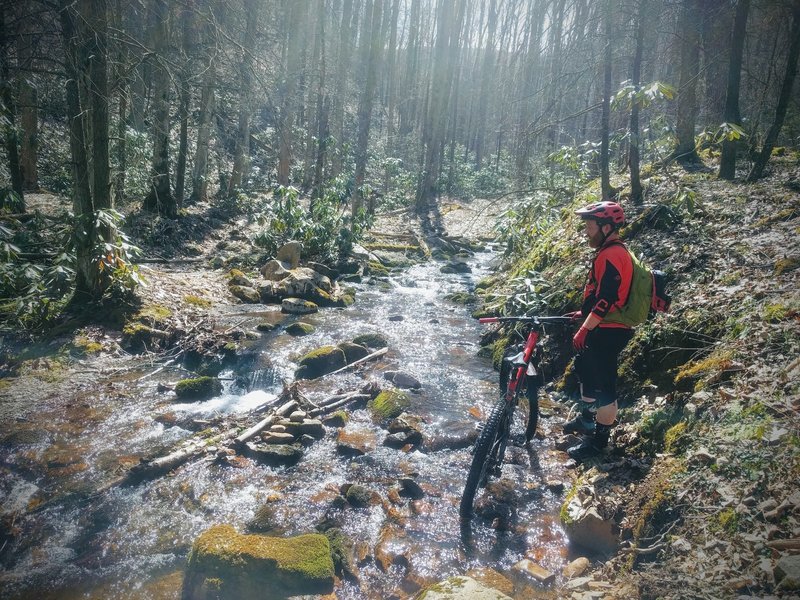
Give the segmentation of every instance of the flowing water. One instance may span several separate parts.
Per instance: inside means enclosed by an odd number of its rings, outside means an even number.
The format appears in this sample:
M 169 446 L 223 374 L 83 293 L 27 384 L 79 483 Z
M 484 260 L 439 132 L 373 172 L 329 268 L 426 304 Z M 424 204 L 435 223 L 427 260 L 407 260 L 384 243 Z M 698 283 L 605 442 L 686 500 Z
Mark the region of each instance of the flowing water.
M 546 436 L 530 451 L 511 447 L 503 471 L 519 493 L 519 505 L 509 525 L 501 531 L 476 518 L 470 531 L 458 526 L 458 502 L 470 460 L 469 448 L 403 452 L 380 445 L 386 432 L 373 424 L 365 410 L 355 410 L 347 427 L 376 438 L 376 450 L 355 459 L 337 455 L 334 429 L 307 450 L 300 463 L 292 467 L 268 467 L 245 458 L 232 467 L 201 458 L 155 480 L 95 493 L 98 488 L 144 456 L 164 454 L 181 441 L 197 434 L 186 424 L 250 411 L 277 398 L 285 381 L 292 381 L 297 357 L 316 347 L 348 341 L 363 333 L 378 332 L 389 338 L 389 354 L 364 368 L 301 384 L 305 395 L 319 400 L 340 390 L 355 390 L 371 379 L 385 385 L 384 370 L 403 370 L 423 382 L 422 391 L 412 394 L 411 412 L 423 418 L 426 439 L 453 439 L 476 427 L 476 415 L 486 415 L 496 397 L 497 377 L 488 359 L 477 356 L 483 327 L 470 317 L 469 309 L 444 300 L 447 293 L 471 290 L 486 271 L 490 253 L 480 253 L 470 260 L 472 274 L 442 274 L 436 261 L 414 266 L 379 286 L 372 282 L 357 284 L 356 304 L 346 309 L 327 309 L 302 319 L 316 326 L 314 334 L 296 339 L 279 330 L 264 334 L 250 349 L 251 362 L 242 378 L 241 368 L 230 376 L 222 395 L 202 403 L 176 404 L 156 389 L 159 378 L 176 380 L 179 372 L 141 378 L 146 371 L 103 380 L 83 400 L 32 412 L 12 425 L 0 448 L 0 499 L 3 522 L 0 555 L 0 594 L 5 598 L 180 598 L 182 569 L 193 540 L 212 524 L 229 523 L 246 532 L 257 511 L 273 536 L 311 532 L 324 519 L 334 519 L 367 559 L 358 566 L 359 582 L 345 581 L 336 588 L 339 599 L 408 597 L 421 586 L 486 565 L 510 576 L 513 565 L 526 556 L 555 572 L 567 561 L 567 545 L 557 517 L 563 496 L 557 481 L 564 481 L 563 458 L 552 450 L 551 429 L 558 419 L 544 418 L 539 423 Z M 421 500 L 394 505 L 387 501 L 368 508 L 330 509 L 343 483 L 359 483 L 383 496 L 405 476 L 412 476 L 426 494 Z M 265 319 L 285 325 L 298 318 L 262 308 L 257 312 L 239 306 L 235 318 L 247 327 Z M 377 545 L 404 558 L 384 573 L 370 558 Z M 516 597 L 535 597 L 542 589 L 518 577 Z

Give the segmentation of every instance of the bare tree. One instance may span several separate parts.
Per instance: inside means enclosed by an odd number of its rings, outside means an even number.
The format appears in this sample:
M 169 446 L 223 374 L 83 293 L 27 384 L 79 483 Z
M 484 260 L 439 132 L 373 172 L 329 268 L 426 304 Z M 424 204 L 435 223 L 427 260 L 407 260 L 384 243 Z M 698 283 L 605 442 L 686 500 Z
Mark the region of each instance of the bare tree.
M 738 0 L 732 33 L 730 40 L 730 51 L 728 81 L 724 117 L 726 123 L 741 126 L 741 117 L 739 107 L 739 100 L 742 62 L 748 13 L 750 8 L 750 0 Z M 723 140 L 719 171 L 719 178 L 731 180 L 735 177 L 737 146 L 737 141 L 726 136 Z

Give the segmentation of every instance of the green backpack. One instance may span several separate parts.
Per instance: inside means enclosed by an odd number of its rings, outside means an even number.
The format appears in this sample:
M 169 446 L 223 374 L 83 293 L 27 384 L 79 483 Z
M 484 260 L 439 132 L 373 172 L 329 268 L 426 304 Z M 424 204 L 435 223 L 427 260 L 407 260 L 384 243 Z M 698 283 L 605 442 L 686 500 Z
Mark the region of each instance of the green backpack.
M 618 323 L 633 327 L 640 325 L 657 312 L 668 312 L 671 302 L 671 298 L 666 292 L 666 274 L 660 271 L 650 269 L 633 253 L 622 242 L 618 242 L 626 249 L 631 258 L 633 269 L 632 279 L 629 293 L 626 303 L 615 311 L 608 313 L 604 319 L 605 322 Z

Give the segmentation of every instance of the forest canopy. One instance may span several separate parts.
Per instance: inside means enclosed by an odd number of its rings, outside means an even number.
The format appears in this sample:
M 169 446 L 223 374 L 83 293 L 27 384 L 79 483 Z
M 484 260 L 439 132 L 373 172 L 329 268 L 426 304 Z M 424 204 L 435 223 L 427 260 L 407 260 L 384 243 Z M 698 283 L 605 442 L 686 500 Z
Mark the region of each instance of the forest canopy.
M 7 218 L 0 229 L 5 265 L 0 280 L 3 298 L 19 298 L 35 282 L 38 295 L 102 297 L 116 281 L 136 284 L 120 214 L 140 210 L 174 220 L 186 206 L 209 202 L 227 215 L 284 209 L 298 195 L 308 199 L 317 219 L 356 238 L 374 211 L 408 207 L 433 228 L 439 199 L 542 193 L 546 207 L 563 206 L 578 185 L 599 176 L 603 198 L 616 195 L 610 176 L 624 174 L 630 180 L 629 201 L 643 203 L 647 170 L 674 160 L 700 168 L 707 157 L 721 155 L 719 177 L 758 179 L 775 147 L 798 145 L 800 112 L 795 74 L 800 43 L 800 3 L 795 0 L 242 0 L 3 0 L 0 6 L 0 99 L 4 139 L 0 159 L 0 205 L 7 215 L 25 214 L 25 195 L 42 189 L 72 199 L 72 214 L 46 260 L 36 263 Z

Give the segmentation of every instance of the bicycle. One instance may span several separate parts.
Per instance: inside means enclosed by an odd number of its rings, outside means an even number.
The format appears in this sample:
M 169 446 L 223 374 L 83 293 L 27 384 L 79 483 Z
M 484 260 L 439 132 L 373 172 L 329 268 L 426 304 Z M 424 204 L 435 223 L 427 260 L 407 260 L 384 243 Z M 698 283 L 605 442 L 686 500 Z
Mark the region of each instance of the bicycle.
M 540 365 L 541 349 L 538 344 L 545 323 L 571 323 L 571 317 L 534 317 L 487 317 L 478 319 L 480 323 L 523 323 L 531 327 L 523 344 L 511 348 L 520 351 L 516 354 L 504 357 L 500 371 L 500 382 L 501 396 L 492 409 L 486 422 L 483 426 L 472 450 L 473 457 L 461 499 L 459 513 L 462 521 L 472 517 L 474 499 L 478 489 L 487 485 L 490 476 L 499 476 L 510 434 L 514 412 L 524 391 L 529 403 L 529 416 L 525 434 L 526 442 L 530 441 L 535 433 L 539 415 L 538 390 L 544 383 Z

